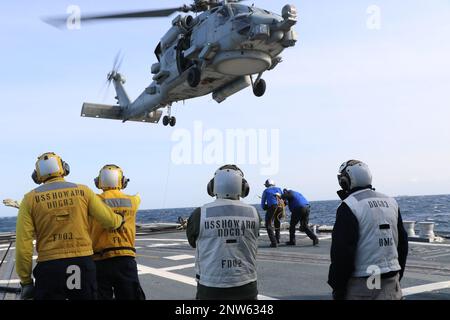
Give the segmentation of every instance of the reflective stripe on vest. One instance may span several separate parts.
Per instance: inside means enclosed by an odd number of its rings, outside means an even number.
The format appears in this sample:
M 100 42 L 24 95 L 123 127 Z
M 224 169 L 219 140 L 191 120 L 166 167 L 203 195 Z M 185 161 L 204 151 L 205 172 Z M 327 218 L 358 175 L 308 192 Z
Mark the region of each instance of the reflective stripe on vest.
M 200 230 L 196 245 L 196 269 L 198 282 L 204 286 L 224 288 L 241 286 L 257 280 L 256 267 L 257 239 L 259 235 L 259 216 L 255 208 L 237 200 L 229 200 L 219 199 L 201 208 Z
M 64 182 L 55 182 L 41 185 L 34 190 L 36 192 L 44 192 L 56 190 L 61 189 L 77 188 L 79 186 L 78 185 L 73 183 L 62 181 Z
M 122 198 L 113 198 L 111 199 L 104 199 L 104 201 L 108 206 L 112 208 L 125 207 L 130 208 L 132 207 L 132 203 L 130 199 Z
M 397 227 L 398 217 L 398 205 L 395 199 L 369 189 L 365 189 L 354 193 L 344 200 L 358 221 L 359 229 L 359 238 L 356 251 L 354 277 L 365 277 L 371 275 L 376 270 L 383 274 L 388 272 L 400 270 L 397 247 L 398 245 L 398 231 Z

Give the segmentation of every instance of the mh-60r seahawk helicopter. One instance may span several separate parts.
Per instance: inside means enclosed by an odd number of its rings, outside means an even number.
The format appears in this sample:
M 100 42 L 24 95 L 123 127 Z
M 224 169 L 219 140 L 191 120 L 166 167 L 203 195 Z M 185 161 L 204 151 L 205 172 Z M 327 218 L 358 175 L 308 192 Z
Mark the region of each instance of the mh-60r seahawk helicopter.
M 284 49 L 296 45 L 296 35 L 293 28 L 297 21 L 296 8 L 292 5 L 285 5 L 280 16 L 263 9 L 240 4 L 241 0 L 218 1 L 214 0 L 197 0 L 192 4 L 177 8 L 135 12 L 82 16 L 80 22 L 113 19 L 160 17 L 168 16 L 176 12 L 188 12 L 201 13 L 195 17 L 190 15 L 178 15 L 172 22 L 172 26 L 161 39 L 154 52 L 159 61 L 151 66 L 153 81 L 136 100 L 132 102 L 123 87 L 126 79 L 118 72 L 117 59 L 106 79 L 115 86 L 117 105 L 107 105 L 87 103 L 83 104 L 81 116 L 90 117 L 154 123 L 158 123 L 162 114 L 161 108 L 168 107 L 168 115 L 163 117 L 163 125 L 175 126 L 176 118 L 170 115 L 172 103 L 205 95 L 212 93 L 213 99 L 219 103 L 241 90 L 251 85 L 256 96 L 260 97 L 265 93 L 266 83 L 261 77 L 264 72 L 275 68 L 281 61 L 280 54 Z

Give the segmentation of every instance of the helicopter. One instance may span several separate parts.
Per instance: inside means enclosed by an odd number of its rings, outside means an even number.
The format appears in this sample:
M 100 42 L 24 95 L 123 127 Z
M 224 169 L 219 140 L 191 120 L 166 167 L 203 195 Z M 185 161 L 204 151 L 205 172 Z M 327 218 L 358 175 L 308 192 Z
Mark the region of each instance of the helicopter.
M 274 69 L 282 60 L 280 55 L 285 48 L 296 46 L 297 36 L 293 28 L 297 21 L 297 11 L 295 6 L 287 4 L 282 9 L 281 16 L 264 9 L 241 4 L 242 0 L 196 0 L 191 4 L 176 8 L 144 11 L 84 15 L 80 17 L 80 22 L 92 22 L 116 19 L 167 17 L 176 12 L 187 13 L 178 15 L 173 19 L 171 27 L 160 40 L 154 52 L 158 61 L 151 66 L 152 83 L 132 102 L 124 89 L 125 77 L 118 71 L 120 63 L 116 57 L 112 70 L 107 75 L 108 84 L 113 83 L 116 93 L 117 104 L 113 105 L 82 103 L 81 117 L 88 117 L 154 123 L 158 123 L 163 113 L 160 109 L 167 108 L 167 112 L 162 121 L 164 126 L 175 126 L 176 118 L 170 114 L 173 103 L 211 94 L 214 100 L 219 103 L 236 93 L 251 86 L 256 97 L 262 97 L 266 90 L 266 83 L 262 77 L 264 72 Z M 66 23 L 66 19 L 54 18 L 46 21 L 54 25 Z

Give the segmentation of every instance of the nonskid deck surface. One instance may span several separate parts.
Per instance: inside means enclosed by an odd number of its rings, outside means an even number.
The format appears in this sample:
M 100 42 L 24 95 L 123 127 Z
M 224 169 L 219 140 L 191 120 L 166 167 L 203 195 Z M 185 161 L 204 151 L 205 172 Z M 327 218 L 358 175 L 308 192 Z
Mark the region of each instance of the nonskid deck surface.
M 282 244 L 288 240 L 288 232 L 283 230 L 281 245 L 277 248 L 270 248 L 266 233 L 262 230 L 259 242 L 258 261 L 258 277 L 259 299 L 331 299 L 331 291 L 326 282 L 328 273 L 331 238 L 329 234 L 320 235 L 320 245 L 312 247 L 312 241 L 303 234 L 297 235 L 297 246 L 286 246 Z M 138 234 L 136 242 L 138 267 L 141 283 L 148 299 L 155 300 L 165 299 L 170 300 L 190 300 L 195 298 L 196 284 L 194 266 L 194 259 L 195 251 L 188 244 L 184 231 L 177 232 L 160 232 L 148 234 Z M 436 244 L 410 242 L 410 247 L 406 272 L 401 283 L 405 299 L 450 299 L 450 243 L 448 242 Z M 19 281 L 14 271 L 14 243 L 10 249 L 0 270 L 0 287 L 19 288 Z M 13 293 L 6 293 L 3 289 L 0 293 L 0 299 L 16 299 L 17 295 Z M 0 247 L 0 259 L 2 259 L 8 248 L 8 243 L 2 243 Z

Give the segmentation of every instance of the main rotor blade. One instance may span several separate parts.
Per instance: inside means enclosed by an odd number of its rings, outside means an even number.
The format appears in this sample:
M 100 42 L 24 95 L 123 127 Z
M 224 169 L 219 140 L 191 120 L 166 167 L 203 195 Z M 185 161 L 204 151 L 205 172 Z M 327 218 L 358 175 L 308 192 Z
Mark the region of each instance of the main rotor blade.
M 186 6 L 176 8 L 172 8 L 156 10 L 143 11 L 125 12 L 118 13 L 100 14 L 80 15 L 80 22 L 93 22 L 101 20 L 125 19 L 140 18 L 166 17 L 176 12 L 188 12 L 193 8 Z M 43 19 L 47 23 L 56 27 L 60 27 L 66 24 L 68 16 L 60 16 L 56 17 L 51 17 Z

